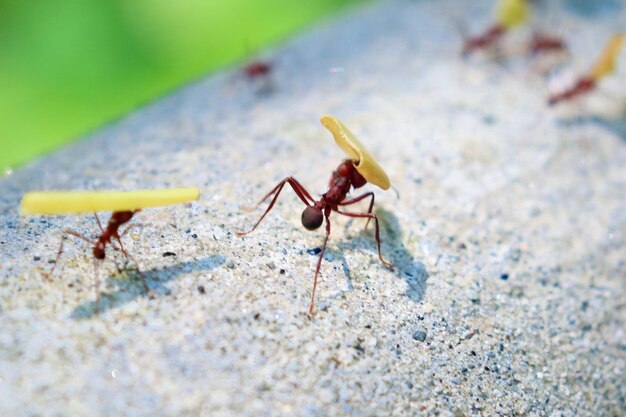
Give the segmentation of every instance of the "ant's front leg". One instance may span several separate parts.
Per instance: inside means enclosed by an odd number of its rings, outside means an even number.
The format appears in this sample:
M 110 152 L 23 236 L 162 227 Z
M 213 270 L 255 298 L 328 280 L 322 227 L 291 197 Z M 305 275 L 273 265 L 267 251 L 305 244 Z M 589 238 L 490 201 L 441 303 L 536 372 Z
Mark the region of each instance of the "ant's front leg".
M 72 230 L 66 229 L 63 233 L 57 254 L 52 269 L 47 273 L 43 273 L 43 277 L 48 280 L 50 279 L 58 264 L 63 251 L 64 244 L 65 238 L 69 235 L 73 236 L 85 241 L 91 245 L 95 245 L 95 241 L 91 240 L 80 234 Z
M 387 261 L 382 257 L 380 236 L 379 229 L 379 223 L 376 214 L 368 213 L 358 213 L 344 212 L 337 210 L 333 210 L 340 214 L 348 217 L 357 218 L 363 218 L 374 219 L 375 223 L 375 236 L 377 244 L 379 257 L 382 263 L 389 268 L 393 270 L 393 265 L 391 262 Z
M 312 206 L 315 202 L 307 190 L 293 177 L 288 177 L 283 180 L 262 199 L 257 205 L 257 207 L 273 195 L 273 197 L 267 209 L 251 230 L 244 232 L 235 232 L 239 236 L 243 236 L 250 233 L 256 229 L 256 228 L 273 207 L 277 199 L 285 184 L 288 183 L 292 188 L 298 197 L 308 206 Z
M 349 205 L 354 204 L 368 197 L 371 197 L 371 199 L 367 213 L 371 215 L 375 199 L 375 196 L 373 192 L 369 192 L 362 195 L 346 200 L 345 200 L 338 204 L 340 206 L 345 206 Z M 365 226 L 365 231 L 367 232 L 368 225 L 371 220 L 369 217 Z

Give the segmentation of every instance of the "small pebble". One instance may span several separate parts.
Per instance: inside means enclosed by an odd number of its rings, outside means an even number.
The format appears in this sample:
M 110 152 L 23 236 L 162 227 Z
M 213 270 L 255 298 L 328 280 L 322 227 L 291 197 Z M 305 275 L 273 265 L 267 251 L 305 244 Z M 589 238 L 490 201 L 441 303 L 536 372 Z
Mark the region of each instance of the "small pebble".
M 286 270 L 284 269 L 280 269 L 279 273 L 284 275 L 286 272 Z
M 199 285 L 197 288 L 199 292 L 199 293 L 204 294 L 206 293 L 205 287 L 203 285 Z
M 427 336 L 426 332 L 419 330 L 413 334 L 413 339 L 422 342 L 424 342 Z
M 307 253 L 311 255 L 319 255 L 321 252 L 321 248 L 317 247 L 316 248 L 308 249 L 307 248 Z
M 474 303 L 477 304 L 481 301 L 480 300 L 479 292 L 473 289 L 469 289 L 466 293 L 467 297 Z
M 430 303 L 424 303 L 422 307 L 424 313 L 429 313 L 433 312 L 434 308 L 434 306 Z

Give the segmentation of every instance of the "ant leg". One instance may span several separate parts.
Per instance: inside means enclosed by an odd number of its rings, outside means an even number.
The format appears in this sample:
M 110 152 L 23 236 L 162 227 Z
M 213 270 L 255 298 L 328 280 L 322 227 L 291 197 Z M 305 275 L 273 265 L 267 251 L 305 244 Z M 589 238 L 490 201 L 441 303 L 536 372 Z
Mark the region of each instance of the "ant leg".
M 96 212 L 93 213 L 96 219 L 98 225 L 101 232 L 102 233 L 104 233 L 104 229 L 102 225 Z
M 288 183 L 292 188 L 298 197 L 309 207 L 313 204 L 306 199 L 308 198 L 314 203 L 315 201 L 299 182 L 292 177 L 288 177 L 282 181 L 257 204 L 257 207 L 270 197 L 274 195 L 267 209 L 251 230 L 244 232 L 235 232 L 239 236 L 243 236 L 250 233 L 256 229 L 256 228 L 273 207 L 285 184 Z
M 296 193 L 300 198 L 302 200 L 309 205 L 306 201 L 308 199 L 313 205 L 315 202 L 315 200 L 310 194 L 296 179 L 292 177 L 288 177 L 286 180 L 292 187 Z M 301 195 L 297 192 L 300 191 Z
M 363 218 L 374 219 L 375 223 L 375 236 L 377 244 L 379 257 L 382 263 L 389 268 L 393 270 L 393 264 L 390 262 L 385 260 L 382 256 L 381 249 L 381 245 L 379 229 L 379 223 L 376 214 L 368 213 L 358 213 L 344 212 L 337 210 L 333 210 L 340 214 L 348 217 L 359 218 Z
M 275 193 L 280 193 L 285 183 L 289 183 L 292 188 L 297 195 L 306 205 L 310 205 L 316 201 L 309 193 L 295 178 L 291 177 L 287 177 L 282 181 L 260 201 L 256 206 L 257 207 L 267 200 L 271 196 Z
M 372 213 L 375 197 L 373 192 L 369 192 L 362 195 L 348 200 L 345 200 L 337 205 L 342 206 L 344 206 L 353 204 L 358 202 L 368 197 L 371 197 L 371 199 L 367 213 L 370 214 Z M 365 230 L 366 232 L 368 227 L 370 220 L 371 222 L 371 218 L 368 218 L 368 220 L 365 226 Z
M 309 316 L 312 317 L 314 308 L 315 293 L 319 274 L 322 260 L 323 258 L 329 237 L 331 228 L 330 223 L 328 216 L 325 217 L 326 223 L 326 233 L 324 243 L 318 259 L 314 280 L 311 301 L 309 311 Z
M 122 237 L 128 233 L 128 232 L 134 228 L 142 228 L 146 227 L 146 225 L 141 223 L 134 223 L 125 228 L 127 229 L 125 229 L 119 236 Z
M 47 273 L 43 274 L 44 278 L 49 279 L 52 275 L 59 262 L 61 256 L 63 252 L 64 241 L 66 236 L 71 235 L 78 238 L 83 240 L 91 245 L 95 245 L 95 242 L 87 238 L 72 230 L 66 229 L 63 233 L 57 254 L 52 269 Z
M 100 304 L 98 303 L 99 293 L 99 280 L 97 263 L 95 257 L 93 261 L 94 269 L 94 280 L 93 284 L 95 305 L 95 309 L 98 313 L 100 310 Z
M 141 271 L 139 267 L 138 263 L 134 257 L 127 252 L 124 248 L 119 235 L 117 234 L 116 233 L 115 238 L 119 244 L 122 252 L 125 256 L 126 258 L 131 260 L 135 265 L 138 273 L 142 281 L 142 284 L 146 293 L 152 296 L 152 291 L 147 284 L 147 282 L 145 276 Z

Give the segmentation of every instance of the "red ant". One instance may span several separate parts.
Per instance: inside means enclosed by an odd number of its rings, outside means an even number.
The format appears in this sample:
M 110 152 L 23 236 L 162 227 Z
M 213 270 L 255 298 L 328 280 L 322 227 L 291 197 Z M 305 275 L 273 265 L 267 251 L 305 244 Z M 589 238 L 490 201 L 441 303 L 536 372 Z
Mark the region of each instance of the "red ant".
M 114 249 L 119 250 L 123 253 L 127 260 L 132 260 L 142 281 L 143 287 L 147 293 L 151 293 L 144 276 L 141 272 L 137 262 L 125 249 L 120 238 L 129 231 L 135 225 L 131 225 L 120 234 L 119 229 L 123 224 L 128 223 L 139 210 L 133 210 L 131 211 L 117 211 L 113 212 L 105 228 L 103 228 L 98 216 L 94 213 L 97 222 L 100 229 L 101 233 L 98 239 L 94 241 L 74 231 L 68 229 L 64 230 L 62 239 L 55 260 L 54 265 L 46 277 L 51 276 L 59 262 L 61 256 L 63 252 L 64 239 L 66 235 L 71 235 L 85 241 L 93 246 L 92 253 L 95 259 L 101 260 L 105 259 L 107 243 Z M 111 243 L 114 238 L 120 245 L 119 249 Z M 96 292 L 98 286 L 96 281 Z
M 567 51 L 567 46 L 565 42 L 562 38 L 545 34 L 539 33 L 535 33 L 532 38 L 530 46 L 530 50 L 532 54 L 537 54 L 545 52 L 563 52 Z
M 393 269 L 393 265 L 382 257 L 378 217 L 372 213 L 374 202 L 374 193 L 370 192 L 351 198 L 346 198 L 351 189 L 356 189 L 365 185 L 368 181 L 358 170 L 359 165 L 367 165 L 363 160 L 347 159 L 342 162 L 332 174 L 329 183 L 329 190 L 316 201 L 304 187 L 294 177 L 287 177 L 279 183 L 258 203 L 257 207 L 269 198 L 273 197 L 267 209 L 251 230 L 244 232 L 236 232 L 239 237 L 253 232 L 259 224 L 273 207 L 285 184 L 289 184 L 299 198 L 306 206 L 301 217 L 302 225 L 308 230 L 315 230 L 319 228 L 325 219 L 325 237 L 316 268 L 309 311 L 309 315 L 313 314 L 316 287 L 321 264 L 331 230 L 330 220 L 329 219 L 332 212 L 353 218 L 367 218 L 366 231 L 371 220 L 375 220 L 375 236 L 379 257 L 382 263 L 389 268 Z M 367 198 L 371 198 L 367 213 L 360 213 L 348 212 L 339 210 L 339 206 L 346 206 L 354 204 Z M 344 126 L 334 118 L 327 116 L 322 119 L 322 123 L 337 137 L 328 123 L 338 123 L 347 132 Z M 389 188 L 387 176 L 372 159 L 371 163 L 376 164 L 376 169 L 380 169 L 387 183 L 385 188 Z M 361 173 L 370 171 L 371 165 L 367 170 L 361 169 Z M 356 139 L 352 138 L 353 142 L 361 146 Z M 368 153 L 363 159 L 369 157 Z
M 465 56 L 476 50 L 491 48 L 500 41 L 503 36 L 507 31 L 523 24 L 527 22 L 530 11 L 530 5 L 528 0 L 500 0 L 496 6 L 495 15 L 495 23 L 482 34 L 477 36 L 468 38 L 464 43 L 463 54 Z
M 255 61 L 246 65 L 243 69 L 244 74 L 248 79 L 253 80 L 268 76 L 271 71 L 272 67 L 271 63 L 260 61 Z
M 615 71 L 616 63 L 620 51 L 626 40 L 626 36 L 621 33 L 616 33 L 608 41 L 593 67 L 584 75 L 578 78 L 575 84 L 564 91 L 550 96 L 548 100 L 549 105 L 554 105 L 562 101 L 566 101 L 589 92 L 595 88 L 599 80 Z
M 260 61 L 253 61 L 245 65 L 236 76 L 233 80 L 233 82 L 240 78 L 251 84 L 256 93 L 261 94 L 269 93 L 274 89 L 271 74 L 274 65 L 270 62 Z
M 483 34 L 468 38 L 465 40 L 462 52 L 463 56 L 467 57 L 471 53 L 477 50 L 487 49 L 493 47 L 503 36 L 506 32 L 506 28 L 504 26 L 496 24 L 487 29 Z
M 551 106 L 556 104 L 562 101 L 567 101 L 584 94 L 592 90 L 596 87 L 596 81 L 592 78 L 587 76 L 583 76 L 577 80 L 575 84 L 562 92 L 551 95 L 548 100 L 548 104 Z

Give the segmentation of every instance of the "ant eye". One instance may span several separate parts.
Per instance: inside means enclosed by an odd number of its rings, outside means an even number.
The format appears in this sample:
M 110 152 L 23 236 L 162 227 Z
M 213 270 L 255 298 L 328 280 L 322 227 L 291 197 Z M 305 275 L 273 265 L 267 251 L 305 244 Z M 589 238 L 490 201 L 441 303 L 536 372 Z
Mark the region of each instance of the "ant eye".
M 315 207 L 309 206 L 303 211 L 301 220 L 304 227 L 308 230 L 315 230 L 320 227 L 323 221 L 323 216 L 321 210 Z

